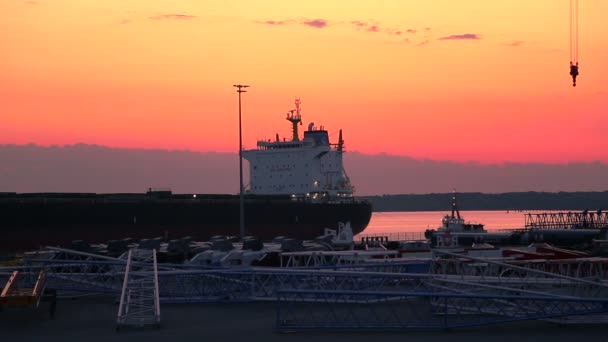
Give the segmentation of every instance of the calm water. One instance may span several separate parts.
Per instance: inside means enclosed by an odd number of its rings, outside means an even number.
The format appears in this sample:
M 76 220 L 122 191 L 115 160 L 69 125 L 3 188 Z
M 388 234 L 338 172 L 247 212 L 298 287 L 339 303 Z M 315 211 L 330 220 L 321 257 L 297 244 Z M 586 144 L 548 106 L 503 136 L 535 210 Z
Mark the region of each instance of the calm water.
M 400 239 L 422 239 L 423 234 L 426 229 L 435 229 L 441 225 L 441 221 L 444 216 L 451 212 L 431 211 L 426 212 L 374 212 L 371 219 L 370 223 L 362 235 L 389 235 L 394 238 L 397 238 L 395 234 L 401 233 Z M 484 224 L 487 230 L 495 230 L 509 228 L 523 228 L 525 223 L 523 212 L 508 211 L 461 211 L 461 215 L 467 222 Z

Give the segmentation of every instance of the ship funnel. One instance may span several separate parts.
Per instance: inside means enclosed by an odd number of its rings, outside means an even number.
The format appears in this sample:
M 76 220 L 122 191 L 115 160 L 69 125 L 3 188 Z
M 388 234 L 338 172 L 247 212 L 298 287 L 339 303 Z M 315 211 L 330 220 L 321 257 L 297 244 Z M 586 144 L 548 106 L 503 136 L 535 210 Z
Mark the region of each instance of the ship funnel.
M 344 144 L 343 138 L 342 134 L 342 131 L 340 128 L 339 133 L 339 137 L 337 150 L 341 152 L 342 150 L 343 152 Z
M 309 123 L 308 127 L 308 131 L 312 131 L 314 126 L 314 122 L 310 122 L 312 123 Z

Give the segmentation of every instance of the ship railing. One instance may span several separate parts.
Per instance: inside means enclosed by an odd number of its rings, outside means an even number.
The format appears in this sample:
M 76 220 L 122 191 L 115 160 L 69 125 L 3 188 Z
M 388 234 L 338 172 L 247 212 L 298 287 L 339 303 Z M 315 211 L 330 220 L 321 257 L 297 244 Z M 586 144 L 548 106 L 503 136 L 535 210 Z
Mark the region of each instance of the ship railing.
M 379 240 L 392 241 L 417 241 L 426 240 L 425 233 L 423 232 L 390 232 L 386 233 L 381 233 L 359 234 L 355 236 L 355 240 L 364 241 L 364 240 L 373 241 Z
M 282 141 L 277 142 L 275 141 L 267 141 L 261 140 L 257 142 L 257 146 L 258 150 L 284 149 L 289 148 L 299 148 L 304 146 L 308 146 L 312 145 L 312 142 L 304 142 Z
M 522 227 L 520 228 L 501 228 L 491 229 L 487 229 L 487 232 L 492 233 L 523 233 L 529 230 L 523 227 Z

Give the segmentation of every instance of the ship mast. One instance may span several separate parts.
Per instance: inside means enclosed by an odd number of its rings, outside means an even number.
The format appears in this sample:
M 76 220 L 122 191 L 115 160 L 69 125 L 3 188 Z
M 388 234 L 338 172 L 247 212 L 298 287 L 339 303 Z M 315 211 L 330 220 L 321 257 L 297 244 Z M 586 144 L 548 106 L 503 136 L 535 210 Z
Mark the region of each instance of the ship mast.
M 456 190 L 454 190 L 453 193 L 453 197 L 451 218 L 453 219 L 457 217 L 459 219 L 461 218 L 457 204 L 456 195 Z M 456 213 L 456 217 L 455 215 Z
M 288 112 L 287 115 L 286 119 L 292 123 L 292 130 L 293 134 L 292 141 L 296 142 L 299 141 L 298 129 L 297 124 L 302 124 L 301 115 L 301 107 L 300 109 L 301 100 L 298 98 L 295 99 L 295 104 L 296 108 Z

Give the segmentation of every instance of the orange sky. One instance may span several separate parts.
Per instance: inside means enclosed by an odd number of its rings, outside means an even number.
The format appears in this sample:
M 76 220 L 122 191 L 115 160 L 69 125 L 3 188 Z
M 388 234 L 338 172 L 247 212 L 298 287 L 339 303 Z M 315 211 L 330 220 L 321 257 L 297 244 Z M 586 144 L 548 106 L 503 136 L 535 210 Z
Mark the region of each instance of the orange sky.
M 387 153 L 421 158 L 496 162 L 513 161 L 532 162 L 608 161 L 608 67 L 608 26 L 606 20 L 608 0 L 581 0 L 579 5 L 581 74 L 578 87 L 573 88 L 568 73 L 569 43 L 568 0 L 424 1 L 334 1 L 328 0 L 288 1 L 110 0 L 98 1 L 46 0 L 26 1 L 0 0 L 0 144 L 71 144 L 80 142 L 120 147 L 137 147 L 229 152 L 238 151 L 237 96 L 231 84 L 243 82 L 252 86 L 243 98 L 244 147 L 254 148 L 256 139 L 290 135 L 290 127 L 283 115 L 292 108 L 294 95 L 302 98 L 304 126 L 312 121 L 329 129 L 335 140 L 342 127 L 348 149 L 368 153 Z

